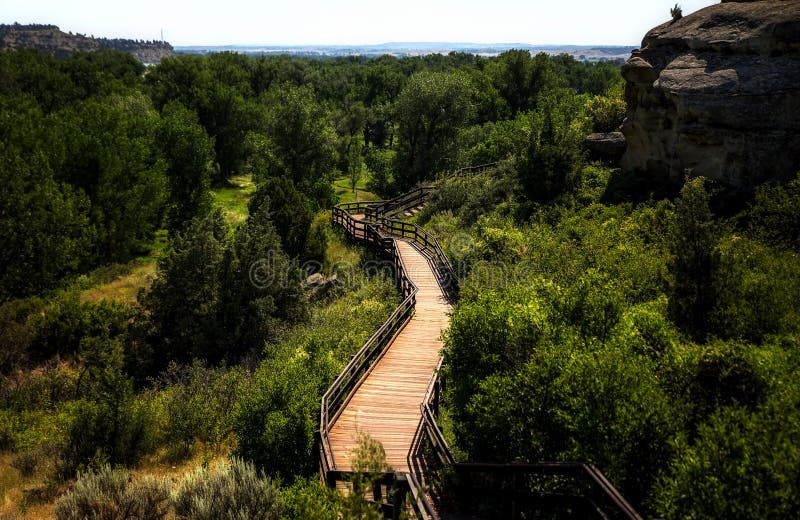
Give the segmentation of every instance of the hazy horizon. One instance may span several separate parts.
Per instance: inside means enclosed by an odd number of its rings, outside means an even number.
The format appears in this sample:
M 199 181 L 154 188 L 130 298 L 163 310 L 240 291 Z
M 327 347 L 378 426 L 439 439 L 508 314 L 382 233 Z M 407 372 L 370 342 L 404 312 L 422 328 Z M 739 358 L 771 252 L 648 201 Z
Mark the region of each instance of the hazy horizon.
M 390 43 L 444 43 L 554 45 L 608 46 L 637 46 L 648 29 L 669 20 L 669 11 L 676 0 L 643 3 L 638 0 L 608 0 L 602 3 L 591 0 L 562 0 L 558 2 L 499 0 L 489 3 L 472 0 L 446 0 L 435 3 L 418 0 L 408 0 L 400 10 L 394 3 L 363 0 L 343 0 L 337 3 L 309 0 L 302 5 L 273 2 L 252 2 L 245 0 L 231 0 L 222 5 L 208 0 L 168 2 L 145 0 L 136 3 L 93 0 L 60 1 L 54 0 L 5 0 L 1 23 L 37 23 L 58 25 L 63 31 L 112 38 L 159 40 L 163 29 L 165 40 L 176 46 L 360 46 Z M 713 4 L 720 0 L 692 0 L 680 2 L 684 15 Z

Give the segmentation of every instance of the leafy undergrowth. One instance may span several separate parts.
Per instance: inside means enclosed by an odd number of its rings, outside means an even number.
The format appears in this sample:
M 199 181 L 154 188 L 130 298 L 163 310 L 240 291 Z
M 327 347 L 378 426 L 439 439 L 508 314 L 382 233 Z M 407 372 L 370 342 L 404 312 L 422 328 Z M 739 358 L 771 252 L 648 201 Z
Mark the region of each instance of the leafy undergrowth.
M 248 216 L 248 204 L 252 196 L 256 190 L 256 186 L 251 175 L 238 175 L 230 178 L 225 186 L 218 187 L 211 190 L 213 206 L 221 209 L 227 222 L 232 225 L 237 225 L 243 222 Z

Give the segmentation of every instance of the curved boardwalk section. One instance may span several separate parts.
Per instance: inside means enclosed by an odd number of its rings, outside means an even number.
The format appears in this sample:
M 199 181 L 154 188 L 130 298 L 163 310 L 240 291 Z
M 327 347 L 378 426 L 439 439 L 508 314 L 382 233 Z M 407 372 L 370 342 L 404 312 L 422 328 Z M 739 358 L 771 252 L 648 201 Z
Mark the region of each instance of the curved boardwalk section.
M 442 347 L 441 332 L 448 326 L 451 307 L 448 303 L 427 256 L 406 240 L 397 239 L 397 247 L 410 279 L 417 287 L 415 314 L 406 325 L 394 338 L 381 358 L 355 392 L 331 427 L 329 435 L 332 450 L 338 471 L 351 471 L 350 455 L 355 445 L 358 432 L 365 432 L 382 443 L 387 455 L 387 462 L 397 472 L 409 472 L 408 458 L 421 417 L 420 404 L 424 398 L 433 374 L 440 360 Z

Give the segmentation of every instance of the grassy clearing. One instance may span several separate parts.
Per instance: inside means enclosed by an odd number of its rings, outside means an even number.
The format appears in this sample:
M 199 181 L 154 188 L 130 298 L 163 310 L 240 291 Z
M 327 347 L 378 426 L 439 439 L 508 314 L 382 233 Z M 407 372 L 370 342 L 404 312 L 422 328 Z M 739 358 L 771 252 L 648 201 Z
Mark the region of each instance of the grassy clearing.
M 81 302 L 98 302 L 104 299 L 110 299 L 136 305 L 139 291 L 150 286 L 156 275 L 157 260 L 166 248 L 168 244 L 166 229 L 157 233 L 150 252 L 126 264 L 117 264 L 102 267 L 78 279 L 77 284 L 81 291 Z M 231 178 L 227 185 L 211 191 L 214 206 L 222 210 L 227 222 L 234 226 L 244 221 L 248 213 L 248 203 L 255 190 L 255 186 L 250 175 L 239 175 Z
M 76 284 L 81 291 L 80 298 L 82 302 L 98 302 L 104 299 L 110 299 L 124 302 L 132 305 L 136 303 L 139 290 L 150 286 L 155 277 L 158 259 L 168 245 L 167 230 L 160 230 L 156 235 L 150 251 L 147 255 L 141 256 L 126 264 L 115 264 L 101 267 L 84 276 L 79 277 Z
M 362 176 L 362 178 L 356 186 L 356 193 L 352 191 L 350 180 L 348 177 L 344 177 L 334 180 L 333 184 L 336 195 L 339 197 L 339 202 L 344 203 L 363 201 L 371 201 L 380 200 L 380 198 L 375 194 L 366 189 L 366 178 Z
M 239 175 L 230 178 L 226 185 L 211 190 L 213 201 L 213 205 L 221 209 L 228 223 L 232 225 L 237 225 L 244 221 L 248 215 L 248 204 L 252 195 L 255 191 L 256 187 L 251 175 Z

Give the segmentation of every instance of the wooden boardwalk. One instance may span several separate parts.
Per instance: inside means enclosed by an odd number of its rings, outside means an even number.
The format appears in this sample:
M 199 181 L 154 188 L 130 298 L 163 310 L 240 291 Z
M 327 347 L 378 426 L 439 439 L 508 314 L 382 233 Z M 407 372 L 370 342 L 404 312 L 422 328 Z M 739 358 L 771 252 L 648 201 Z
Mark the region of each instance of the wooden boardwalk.
M 398 239 L 397 245 L 409 277 L 417 287 L 415 314 L 394 339 L 385 353 L 342 411 L 330 430 L 329 436 L 338 471 L 352 471 L 350 458 L 358 432 L 364 432 L 383 444 L 388 463 L 394 471 L 409 472 L 408 457 L 421 417 L 420 406 L 441 356 L 441 332 L 448 326 L 451 307 L 448 303 L 426 256 L 406 240 Z

